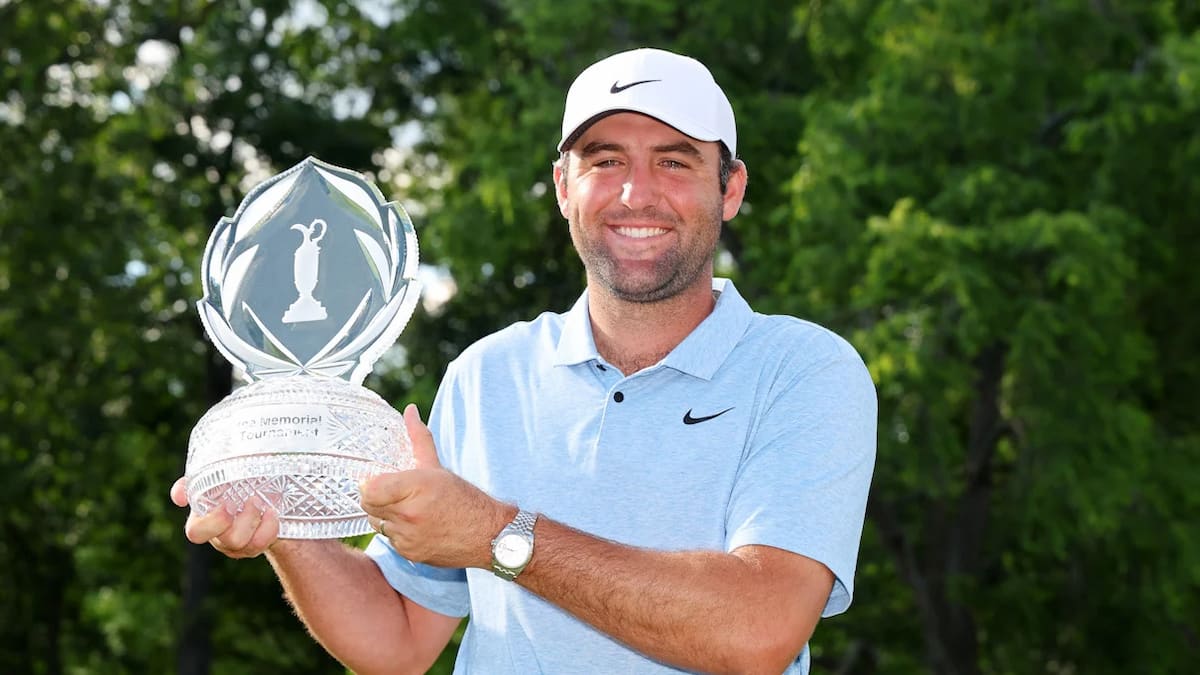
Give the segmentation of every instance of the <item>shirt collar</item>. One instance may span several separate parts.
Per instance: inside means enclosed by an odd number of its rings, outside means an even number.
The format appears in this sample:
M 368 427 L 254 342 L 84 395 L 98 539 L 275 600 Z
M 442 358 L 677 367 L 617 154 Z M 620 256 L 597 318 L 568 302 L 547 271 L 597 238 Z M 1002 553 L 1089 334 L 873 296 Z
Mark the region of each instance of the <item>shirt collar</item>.
M 667 355 L 662 364 L 684 373 L 707 380 L 712 377 L 741 338 L 749 325 L 753 312 L 729 279 L 713 278 L 712 288 L 718 295 L 714 309 L 688 336 Z M 562 333 L 559 338 L 554 361 L 555 365 L 573 365 L 601 358 L 596 349 L 589 318 L 586 290 L 565 316 Z
M 574 365 L 593 360 L 599 360 L 600 356 L 595 346 L 590 323 L 586 289 L 565 316 L 562 331 L 559 337 L 553 365 Z

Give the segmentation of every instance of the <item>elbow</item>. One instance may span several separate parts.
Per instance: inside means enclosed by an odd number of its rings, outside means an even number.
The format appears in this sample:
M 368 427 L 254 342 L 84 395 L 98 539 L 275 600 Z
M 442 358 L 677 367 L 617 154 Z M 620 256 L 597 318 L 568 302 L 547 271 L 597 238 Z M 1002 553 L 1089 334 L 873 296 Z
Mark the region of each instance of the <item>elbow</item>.
M 744 675 L 778 675 L 786 671 L 795 661 L 801 650 L 794 650 L 764 647 L 764 648 L 741 650 L 736 656 L 731 668 L 726 671 L 731 674 Z
M 392 662 L 363 664 L 355 668 L 343 661 L 343 665 L 353 672 L 359 675 L 423 675 L 433 663 L 424 666 L 420 664 L 407 662 L 391 661 Z
M 360 675 L 425 675 L 434 664 L 440 652 L 409 648 L 398 648 L 394 645 L 380 645 L 376 650 L 360 650 L 355 654 L 355 658 L 346 658 L 332 651 L 329 652 L 346 667 L 347 671 Z
M 797 659 L 807 643 L 809 632 L 802 635 L 775 627 L 758 630 L 751 635 L 744 635 L 735 644 L 731 644 L 725 666 L 720 672 L 741 675 L 778 675 L 786 671 Z

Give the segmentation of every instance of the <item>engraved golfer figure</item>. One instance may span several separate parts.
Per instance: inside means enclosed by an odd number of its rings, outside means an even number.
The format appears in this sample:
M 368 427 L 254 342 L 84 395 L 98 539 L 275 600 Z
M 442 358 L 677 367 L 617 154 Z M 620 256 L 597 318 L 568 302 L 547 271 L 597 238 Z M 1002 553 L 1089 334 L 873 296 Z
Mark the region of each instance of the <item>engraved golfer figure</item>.
M 318 281 L 319 256 L 320 252 L 319 242 L 325 235 L 328 226 L 323 219 L 316 218 L 307 227 L 301 223 L 294 224 L 291 229 L 301 231 L 303 240 L 295 252 L 294 267 L 295 286 L 300 296 L 287 310 L 281 320 L 285 323 L 297 323 L 323 320 L 328 316 L 325 307 L 312 296 Z

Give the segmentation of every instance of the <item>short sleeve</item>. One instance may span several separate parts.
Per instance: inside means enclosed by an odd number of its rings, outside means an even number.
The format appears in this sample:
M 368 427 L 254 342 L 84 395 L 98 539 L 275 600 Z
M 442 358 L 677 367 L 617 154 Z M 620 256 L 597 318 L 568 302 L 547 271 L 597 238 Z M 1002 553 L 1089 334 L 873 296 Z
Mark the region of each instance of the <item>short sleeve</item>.
M 727 513 L 727 551 L 746 545 L 766 545 L 797 553 L 821 562 L 832 571 L 836 579 L 822 616 L 831 616 L 845 611 L 850 605 L 868 492 L 875 461 L 877 404 L 874 386 L 864 363 L 849 344 L 837 337 L 835 350 L 790 377 L 781 376 L 778 391 L 774 391 L 752 433 L 734 485 Z
M 365 552 L 377 565 L 390 585 L 399 593 L 426 608 L 447 616 L 462 617 L 469 613 L 469 598 L 465 571 L 457 568 L 442 568 L 411 562 L 396 552 L 384 537 L 377 535 L 372 539 Z

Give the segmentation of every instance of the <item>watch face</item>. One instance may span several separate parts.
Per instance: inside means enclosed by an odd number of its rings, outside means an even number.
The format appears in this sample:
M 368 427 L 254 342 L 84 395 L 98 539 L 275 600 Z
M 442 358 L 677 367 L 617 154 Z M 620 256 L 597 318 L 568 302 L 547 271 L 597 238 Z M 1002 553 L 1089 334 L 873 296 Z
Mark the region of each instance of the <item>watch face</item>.
M 509 533 L 501 537 L 497 542 L 494 552 L 495 557 L 498 563 L 507 568 L 514 569 L 522 566 L 528 562 L 531 552 L 531 543 L 519 534 Z

